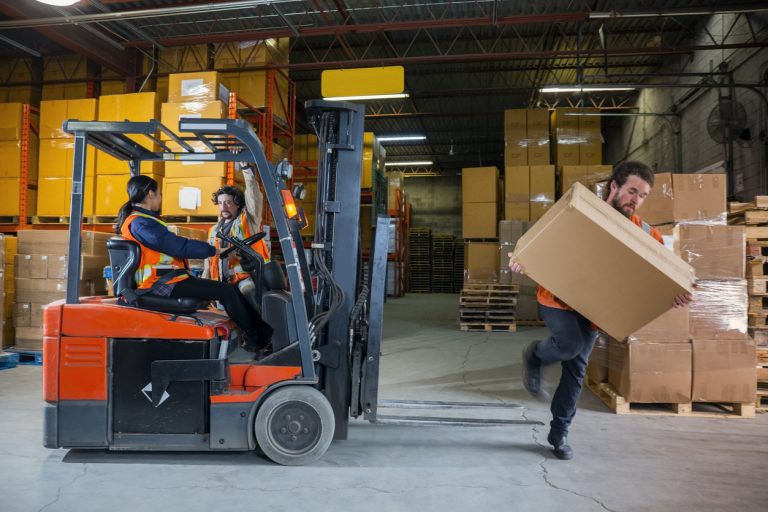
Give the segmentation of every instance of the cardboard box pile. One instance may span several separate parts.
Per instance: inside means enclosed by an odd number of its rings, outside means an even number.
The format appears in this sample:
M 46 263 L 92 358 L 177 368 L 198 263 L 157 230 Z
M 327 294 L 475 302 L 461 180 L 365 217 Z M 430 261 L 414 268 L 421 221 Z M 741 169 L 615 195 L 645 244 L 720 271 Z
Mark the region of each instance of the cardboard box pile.
M 17 252 L 17 245 L 18 240 L 15 236 L 0 234 L 0 347 L 13 345 L 14 339 L 14 334 L 12 318 L 13 305 L 15 298 L 15 284 L 14 280 L 15 268 L 15 256 Z
M 116 216 L 119 209 L 128 199 L 126 187 L 130 174 L 128 162 L 119 160 L 101 151 L 97 151 L 95 160 L 96 182 L 96 190 L 94 214 L 98 216 Z M 124 121 L 128 119 L 135 122 L 142 122 L 160 118 L 160 108 L 159 95 L 154 92 L 127 94 L 103 95 L 99 98 L 98 113 L 98 121 Z M 153 177 L 162 187 L 162 178 L 164 170 L 164 163 L 143 161 L 140 166 L 140 173 Z M 147 137 L 139 135 L 129 136 L 138 143 L 157 151 L 159 146 L 150 142 Z
M 15 330 L 15 345 L 17 349 L 32 350 L 42 350 L 42 309 L 48 303 L 64 298 L 66 294 L 66 280 L 68 241 L 68 231 L 56 230 L 25 230 L 18 233 L 18 253 L 15 257 L 15 277 L 16 292 L 13 319 Z M 80 295 L 105 295 L 106 291 L 103 270 L 109 263 L 106 242 L 113 235 L 106 233 L 83 231 L 80 285 Z
M 495 167 L 462 168 L 462 236 L 465 240 L 465 282 L 496 282 L 498 278 L 498 241 L 499 199 L 500 191 L 499 170 Z
M 555 165 L 559 166 L 592 165 L 602 165 L 602 139 L 600 117 L 592 114 L 599 114 L 599 109 L 587 108 L 558 108 L 553 111 L 551 121 L 552 138 L 554 146 Z
M 755 396 L 755 344 L 747 335 L 747 283 L 744 279 L 745 245 L 745 231 L 743 226 L 730 226 L 720 223 L 725 217 L 708 213 L 684 214 L 696 200 L 686 193 L 670 195 L 664 208 L 655 210 L 663 215 L 655 218 L 669 220 L 678 212 L 680 218 L 693 217 L 693 223 L 686 221 L 671 226 L 672 250 L 694 268 L 697 280 L 693 293 L 694 300 L 688 308 L 672 309 L 621 341 L 597 345 L 590 360 L 590 378 L 605 377 L 600 368 L 603 363 L 607 366 L 607 379 L 627 401 L 675 403 L 702 402 L 752 403 Z M 706 212 L 708 207 L 725 201 L 724 191 L 718 179 L 701 180 L 695 177 L 677 181 L 681 183 L 698 182 L 702 186 L 690 192 L 702 198 L 698 212 Z M 701 222 L 704 215 L 714 220 Z M 676 206 L 677 200 L 682 200 L 685 204 Z M 709 213 L 720 208 L 712 206 Z
M 509 270 L 509 253 L 513 252 L 518 241 L 530 227 L 532 223 L 510 220 L 501 220 L 499 224 L 499 284 L 518 284 L 519 290 L 517 295 L 516 314 L 516 320 L 539 321 L 538 304 L 536 297 L 538 286 L 528 275 L 513 273 Z
M 717 224 L 725 224 L 727 215 L 726 192 L 726 178 L 724 174 L 686 174 L 656 173 L 654 187 L 637 213 L 648 223 L 654 226 L 667 224 L 705 222 Z
M 0 161 L 2 165 L 0 169 L 0 216 L 20 216 L 19 207 L 20 179 L 22 175 L 22 153 L 23 105 L 19 103 L 0 103 Z M 29 129 L 29 158 L 27 174 L 28 179 L 33 182 L 37 180 L 38 174 L 38 150 L 39 142 L 38 137 L 33 131 Z M 26 215 L 34 215 L 36 204 L 36 194 L 35 190 L 30 190 L 27 199 L 28 207 Z M 37 123 L 36 115 L 32 122 Z
M 603 195 L 598 191 L 602 189 L 601 184 L 604 184 L 610 177 L 614 167 L 610 165 L 563 165 L 565 166 L 557 166 L 558 197 L 568 191 L 573 184 L 577 182 L 582 184 L 591 189 L 600 197 Z
M 550 165 L 533 165 L 531 166 L 513 166 L 505 167 L 504 184 L 504 220 L 531 221 L 537 221 L 555 202 L 555 167 Z
M 39 169 L 37 216 L 70 216 L 71 186 L 73 173 L 74 137 L 63 130 L 63 122 L 70 119 L 85 121 L 97 120 L 98 103 L 96 99 L 64 99 L 42 101 L 40 107 L 40 130 Z M 86 151 L 85 188 L 83 215 L 88 216 L 94 215 L 94 196 L 96 185 L 96 149 L 89 145 Z
M 505 167 L 514 166 L 528 166 L 547 165 L 551 164 L 550 149 L 549 116 L 549 110 L 543 109 L 512 109 L 504 111 L 505 163 Z

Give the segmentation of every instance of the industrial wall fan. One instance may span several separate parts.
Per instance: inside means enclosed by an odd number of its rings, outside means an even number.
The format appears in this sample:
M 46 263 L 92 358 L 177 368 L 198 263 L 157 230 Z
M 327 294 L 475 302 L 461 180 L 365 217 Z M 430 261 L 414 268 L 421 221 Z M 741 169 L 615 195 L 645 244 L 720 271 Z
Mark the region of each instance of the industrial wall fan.
M 745 107 L 733 98 L 720 97 L 717 105 L 713 108 L 708 117 L 707 124 L 707 129 L 710 136 L 714 141 L 721 144 L 734 141 L 741 136 L 746 127 L 747 120 Z

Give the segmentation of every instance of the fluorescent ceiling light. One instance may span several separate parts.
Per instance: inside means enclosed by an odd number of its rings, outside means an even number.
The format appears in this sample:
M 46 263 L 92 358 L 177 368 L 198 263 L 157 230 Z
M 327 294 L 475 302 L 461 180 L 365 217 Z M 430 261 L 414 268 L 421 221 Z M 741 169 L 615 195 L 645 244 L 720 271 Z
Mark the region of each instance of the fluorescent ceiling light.
M 364 100 L 393 99 L 398 98 L 408 98 L 410 94 L 406 93 L 400 93 L 396 94 L 391 94 L 369 95 L 347 96 L 326 97 L 323 99 L 330 101 L 341 101 Z
M 385 167 L 402 167 L 407 166 L 411 167 L 424 166 L 429 166 L 433 165 L 433 161 L 429 160 L 423 161 L 411 161 L 389 162 L 385 162 Z
M 406 141 L 419 141 L 426 140 L 426 135 L 406 135 L 398 136 L 392 135 L 394 136 L 382 136 L 376 138 L 380 142 Z
M 80 1 L 81 0 L 37 0 L 38 2 L 50 5 L 57 6 L 70 6 Z
M 637 88 L 632 87 L 603 85 L 605 86 L 558 86 L 544 87 L 540 89 L 540 92 L 545 93 L 557 93 L 594 92 L 617 91 L 632 91 Z

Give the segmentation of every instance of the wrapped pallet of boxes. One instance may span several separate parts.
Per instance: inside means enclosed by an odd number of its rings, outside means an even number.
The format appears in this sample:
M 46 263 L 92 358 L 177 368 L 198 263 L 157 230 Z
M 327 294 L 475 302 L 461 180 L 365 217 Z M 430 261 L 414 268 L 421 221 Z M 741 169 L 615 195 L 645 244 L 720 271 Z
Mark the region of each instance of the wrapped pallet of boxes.
M 518 289 L 516 308 L 516 319 L 518 324 L 529 322 L 539 322 L 538 305 L 536 297 L 537 285 L 531 278 L 524 274 L 512 273 L 509 269 L 509 254 L 513 252 L 518 241 L 529 228 L 531 223 L 525 222 L 504 220 L 499 222 L 499 284 L 517 285 Z
M 725 224 L 727 215 L 726 192 L 726 176 L 722 174 L 685 174 L 655 173 L 655 182 L 650 194 L 638 210 L 638 214 L 648 223 L 655 226 L 664 224 L 706 221 L 710 223 Z
M 0 169 L 0 216 L 6 216 L 17 217 L 22 215 L 19 210 L 20 206 L 20 180 L 22 175 L 23 115 L 23 105 L 19 103 L 0 103 L 0 161 L 2 165 Z M 33 130 L 29 130 L 28 142 L 30 159 L 27 164 L 27 178 L 33 182 L 37 180 L 38 172 L 38 150 L 39 143 L 38 136 Z M 37 196 L 37 188 L 30 188 L 27 194 L 27 216 L 35 215 Z
M 528 275 L 613 337 L 623 339 L 671 308 L 675 295 L 691 292 L 694 276 L 691 267 L 578 182 L 519 240 L 514 252 L 516 261 L 520 262 Z
M 15 343 L 17 348 L 27 350 L 40 350 L 42 346 L 42 310 L 48 303 L 65 298 L 66 292 L 66 282 L 68 239 L 68 232 L 56 230 L 28 230 L 19 232 L 19 245 L 16 257 L 16 292 L 14 310 L 14 322 L 16 330 Z M 81 295 L 104 295 L 106 292 L 103 277 L 103 268 L 109 264 L 106 243 L 112 234 L 84 231 L 83 235 L 79 291 Z
M 498 224 L 499 170 L 495 167 L 480 167 L 476 168 L 462 168 L 462 235 L 464 239 L 496 239 Z

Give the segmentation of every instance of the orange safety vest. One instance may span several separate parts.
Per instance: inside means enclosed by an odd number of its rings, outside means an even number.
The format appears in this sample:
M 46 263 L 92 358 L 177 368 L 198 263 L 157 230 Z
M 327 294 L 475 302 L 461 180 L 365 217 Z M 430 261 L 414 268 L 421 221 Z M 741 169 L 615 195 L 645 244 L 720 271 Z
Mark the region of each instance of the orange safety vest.
M 139 266 L 136 272 L 135 280 L 139 289 L 146 289 L 152 287 L 162 275 L 166 271 L 171 271 L 179 269 L 188 269 L 188 264 L 185 260 L 171 256 L 149 248 L 144 245 L 134 237 L 130 230 L 130 225 L 136 218 L 141 217 L 149 218 L 167 227 L 166 223 L 153 216 L 138 212 L 132 212 L 127 218 L 123 224 L 121 230 L 121 234 L 124 238 L 138 243 L 141 249 L 141 253 Z M 169 280 L 167 284 L 172 284 L 180 281 L 186 279 L 189 275 L 182 275 Z
M 540 285 L 537 291 L 537 299 L 538 303 L 548 307 L 559 309 L 572 310 L 572 308 L 558 298 L 548 290 Z M 630 219 L 633 223 L 640 227 L 658 241 L 663 244 L 663 238 L 660 232 L 656 229 L 643 222 L 638 215 L 633 215 Z
M 225 258 L 227 279 L 230 283 L 235 284 L 242 280 L 250 277 L 250 273 L 243 270 L 240 259 L 235 250 Z M 238 239 L 243 240 L 253 235 L 248 224 L 245 210 L 243 209 L 237 219 L 232 223 L 229 235 Z M 217 254 L 210 258 L 210 277 L 214 280 L 221 280 L 220 272 L 220 259 Z M 251 245 L 255 251 L 263 257 L 265 263 L 270 261 L 268 247 L 263 239 Z M 221 241 L 215 236 L 217 231 L 218 225 L 214 225 L 209 231 L 209 243 L 219 250 Z

